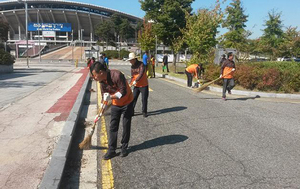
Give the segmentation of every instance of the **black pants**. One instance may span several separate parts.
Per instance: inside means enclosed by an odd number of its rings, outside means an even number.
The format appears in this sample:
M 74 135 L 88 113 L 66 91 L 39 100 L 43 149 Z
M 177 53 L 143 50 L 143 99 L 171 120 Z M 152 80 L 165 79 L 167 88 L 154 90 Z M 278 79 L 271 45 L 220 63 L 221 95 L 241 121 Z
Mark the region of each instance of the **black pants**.
M 185 70 L 185 72 L 187 76 L 187 86 L 190 87 L 192 86 L 192 82 L 193 78 L 192 74 L 188 72 Z
M 164 62 L 162 71 L 164 72 L 164 66 L 166 66 L 167 72 L 169 72 L 168 63 L 165 64 Z
M 122 119 L 123 125 L 123 130 L 121 143 L 122 145 L 122 149 L 126 149 L 128 147 L 128 143 L 130 138 L 131 122 L 133 109 L 133 104 L 131 101 L 131 103 L 124 106 L 111 106 L 111 119 L 109 131 L 109 142 L 108 147 L 109 147 L 108 151 L 110 152 L 114 152 L 116 150 L 117 146 L 117 138 L 120 120 L 122 113 L 123 115 L 123 121 Z
M 152 65 L 153 77 L 155 77 L 155 65 Z
M 229 79 L 223 79 L 223 90 L 222 97 L 225 98 L 226 96 L 226 89 L 229 93 L 235 85 L 234 80 L 233 78 Z
M 133 102 L 133 111 L 134 111 L 136 104 L 138 98 L 140 93 L 142 93 L 142 113 L 147 113 L 147 107 L 149 92 L 149 87 L 147 86 L 143 87 L 134 87 L 133 92 L 134 97 Z

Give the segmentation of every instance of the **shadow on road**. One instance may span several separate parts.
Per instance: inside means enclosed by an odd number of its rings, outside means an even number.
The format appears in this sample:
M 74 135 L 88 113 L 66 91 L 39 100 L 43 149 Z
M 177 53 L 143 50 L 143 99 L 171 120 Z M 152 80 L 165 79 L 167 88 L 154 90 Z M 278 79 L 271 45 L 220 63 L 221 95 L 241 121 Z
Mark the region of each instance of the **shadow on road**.
M 181 111 L 187 109 L 187 107 L 183 106 L 176 106 L 178 107 L 174 107 L 162 109 L 148 112 L 148 116 L 161 114 L 166 113 L 178 111 Z
M 130 147 L 128 151 L 129 151 L 129 153 L 141 150 L 143 150 L 155 147 L 166 145 L 179 143 L 184 141 L 189 138 L 188 137 L 184 135 L 166 135 L 168 136 L 164 136 L 149 140 L 137 145 L 133 146 Z
M 229 100 L 251 100 L 252 99 L 253 100 L 257 98 L 261 98 L 259 97 L 261 96 L 257 95 L 254 97 L 246 97 L 231 99 L 226 99 Z

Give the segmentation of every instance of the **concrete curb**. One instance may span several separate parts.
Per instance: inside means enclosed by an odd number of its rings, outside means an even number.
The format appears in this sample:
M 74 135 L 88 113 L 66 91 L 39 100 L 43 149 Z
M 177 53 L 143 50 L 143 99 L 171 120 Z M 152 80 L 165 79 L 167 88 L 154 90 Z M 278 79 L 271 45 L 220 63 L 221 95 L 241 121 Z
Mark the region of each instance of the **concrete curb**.
M 248 91 L 236 90 L 232 90 L 232 94 L 239 95 L 255 97 L 260 96 L 258 97 L 276 98 L 294 99 L 300 99 L 300 95 L 294 94 L 273 93 L 260 92 Z M 169 76 L 165 74 L 155 73 L 158 76 L 163 77 L 169 79 L 171 79 L 180 83 L 182 83 L 186 84 L 187 82 L 186 80 L 178 78 L 171 76 Z M 222 92 L 222 88 L 220 87 L 216 87 L 209 86 L 206 90 L 217 92 Z
M 78 119 L 79 114 L 81 110 L 85 93 L 89 82 L 89 75 L 88 73 L 81 89 L 79 93 L 72 109 L 63 128 L 61 135 L 52 154 L 50 161 L 43 178 L 38 188 L 43 189 L 57 189 L 59 188 L 64 169 L 71 144 L 73 135 Z

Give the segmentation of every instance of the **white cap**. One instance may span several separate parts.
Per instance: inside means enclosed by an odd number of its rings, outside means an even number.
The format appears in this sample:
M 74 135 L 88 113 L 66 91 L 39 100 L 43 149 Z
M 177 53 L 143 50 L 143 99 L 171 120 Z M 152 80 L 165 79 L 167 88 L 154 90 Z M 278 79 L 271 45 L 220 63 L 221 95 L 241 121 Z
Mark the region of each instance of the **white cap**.
M 129 53 L 129 58 L 126 60 L 129 61 L 136 58 L 136 57 L 135 53 L 131 52 L 133 53 Z

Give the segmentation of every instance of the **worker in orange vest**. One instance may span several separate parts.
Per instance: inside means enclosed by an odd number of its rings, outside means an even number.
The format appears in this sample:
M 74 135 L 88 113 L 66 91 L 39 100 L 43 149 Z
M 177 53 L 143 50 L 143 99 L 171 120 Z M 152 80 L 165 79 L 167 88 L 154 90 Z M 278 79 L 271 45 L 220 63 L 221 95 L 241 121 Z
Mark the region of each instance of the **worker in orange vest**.
M 199 79 L 201 75 L 202 71 L 204 74 L 204 69 L 202 64 L 200 63 L 198 64 L 193 64 L 189 66 L 185 69 L 185 72 L 187 76 L 187 85 L 188 87 L 192 87 L 192 82 L 194 76 L 198 81 L 199 84 Z
M 231 91 L 232 89 L 235 85 L 233 77 L 233 73 L 235 70 L 235 63 L 233 60 L 233 53 L 231 52 L 227 54 L 228 59 L 224 61 L 221 67 L 221 70 L 220 79 L 222 76 L 223 80 L 223 86 L 222 99 L 225 100 L 226 100 L 226 91 L 228 91 L 228 94 L 231 94 Z

